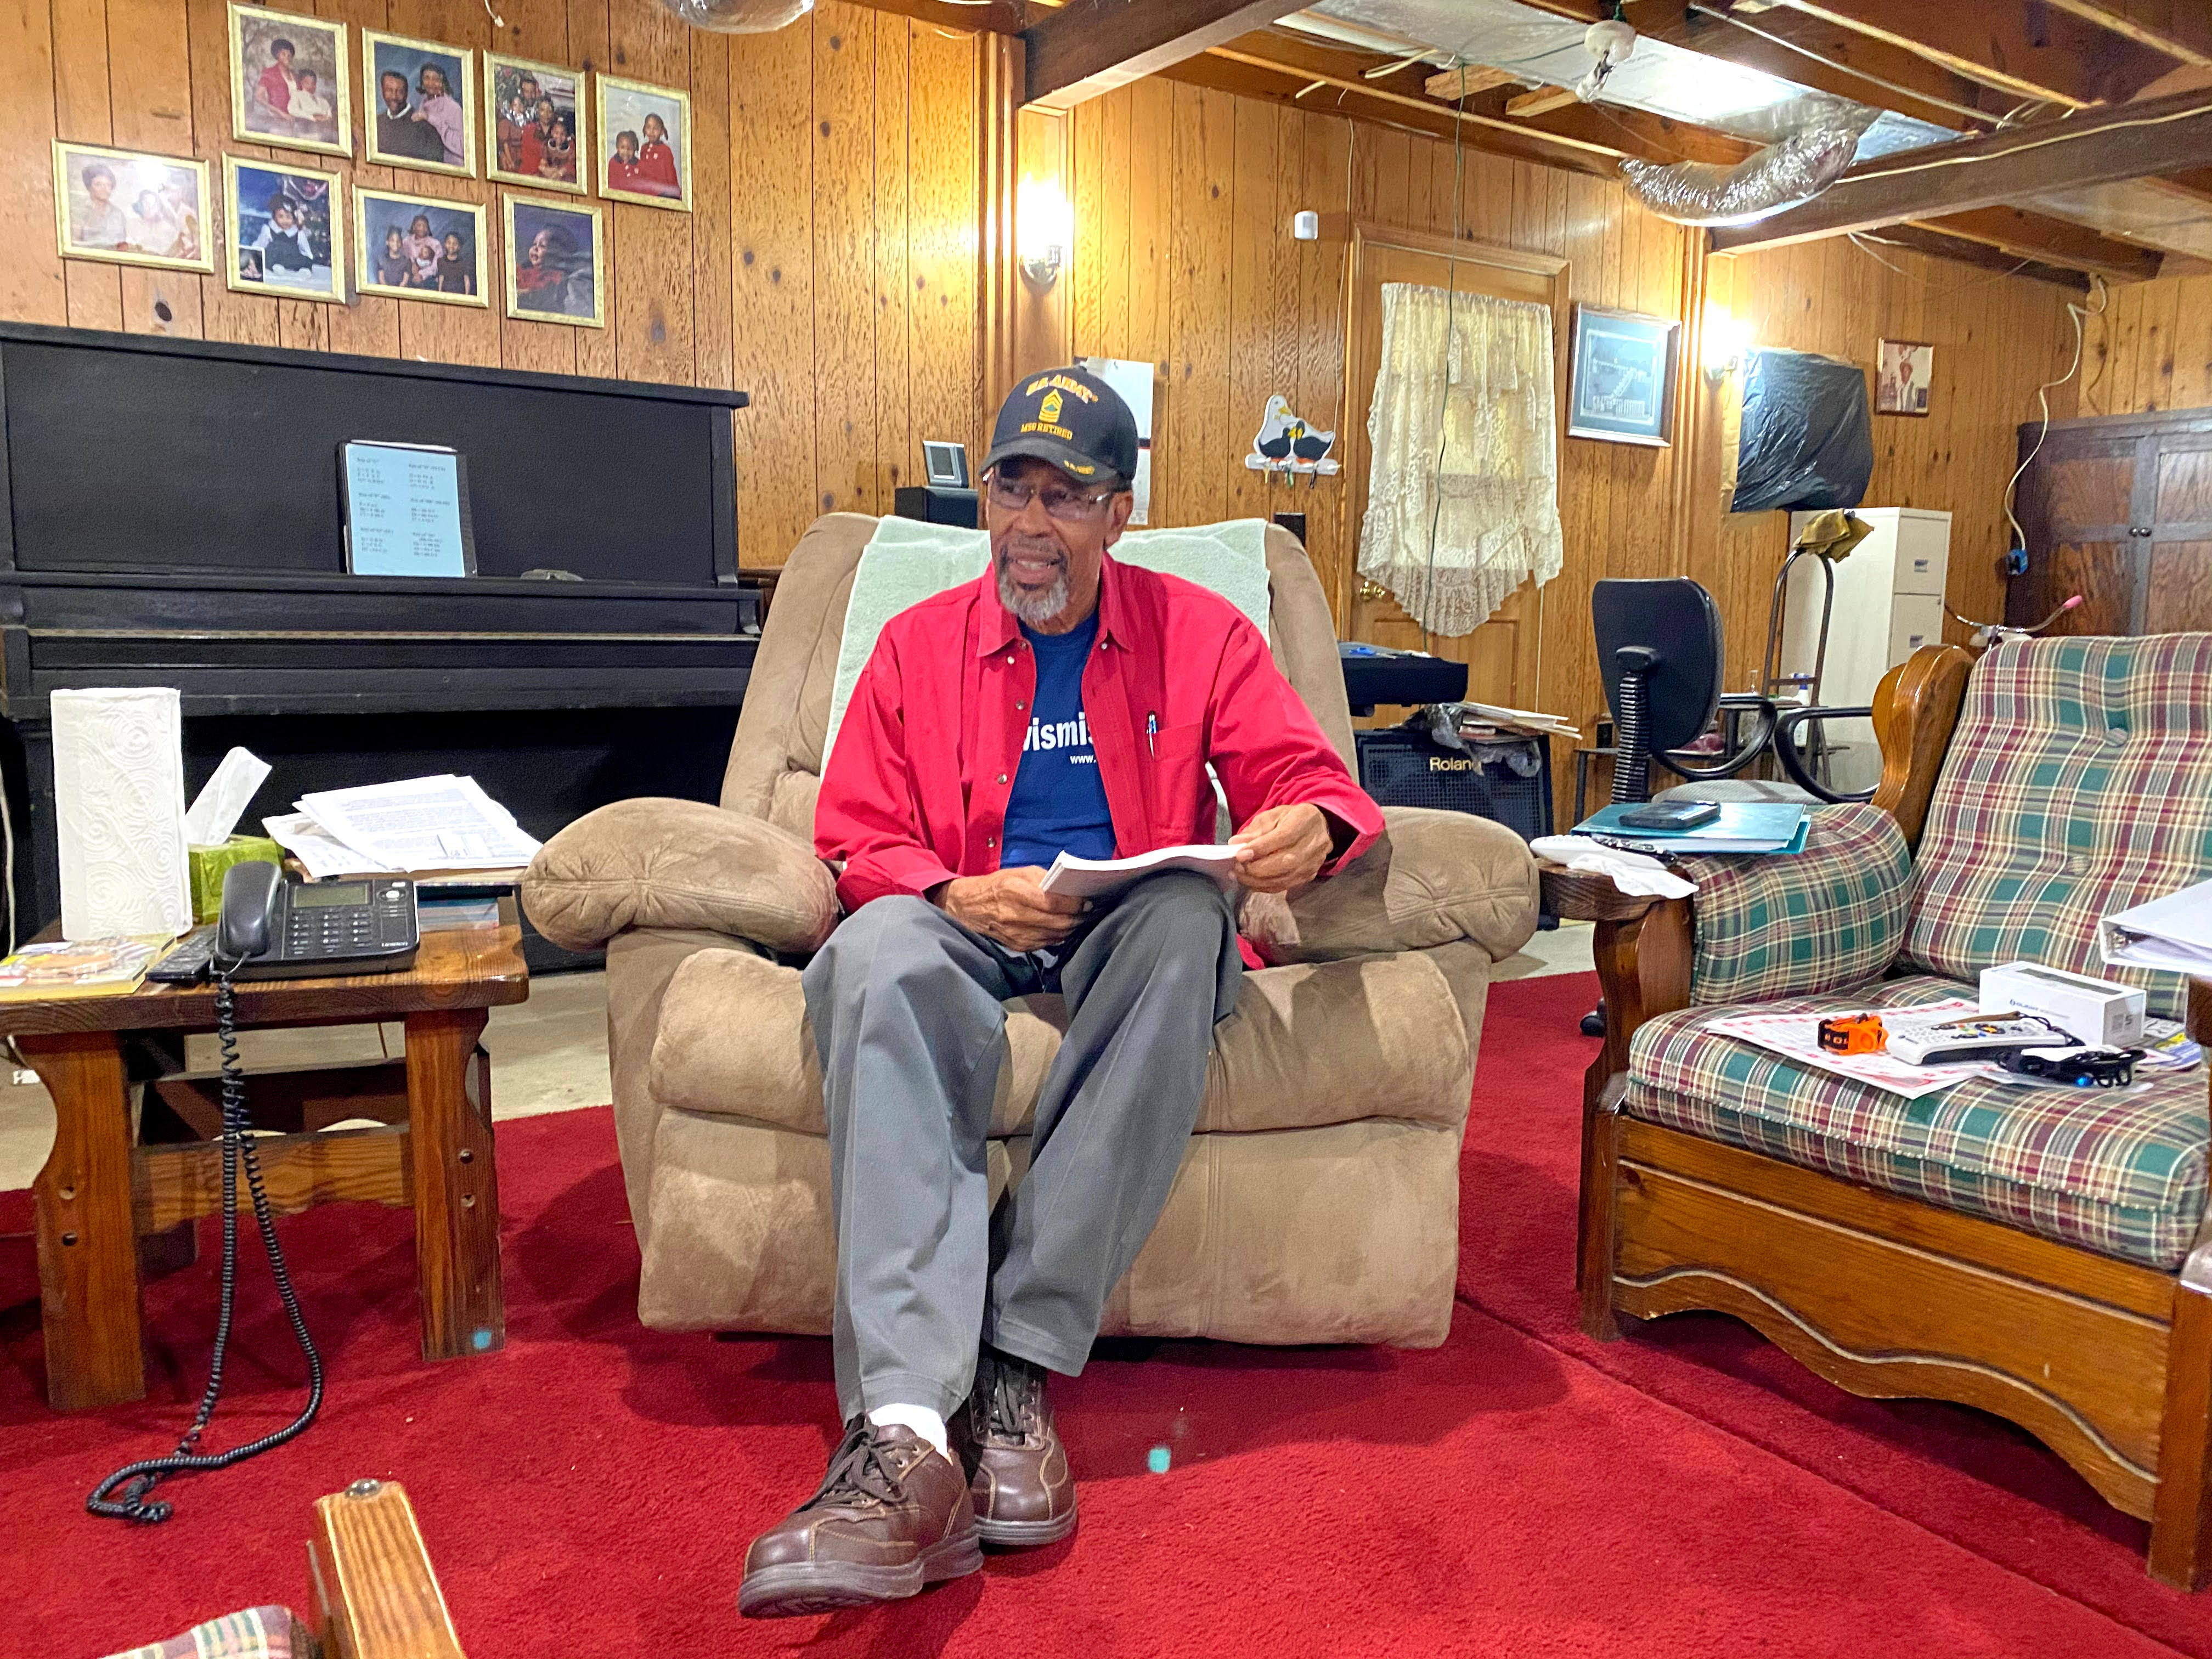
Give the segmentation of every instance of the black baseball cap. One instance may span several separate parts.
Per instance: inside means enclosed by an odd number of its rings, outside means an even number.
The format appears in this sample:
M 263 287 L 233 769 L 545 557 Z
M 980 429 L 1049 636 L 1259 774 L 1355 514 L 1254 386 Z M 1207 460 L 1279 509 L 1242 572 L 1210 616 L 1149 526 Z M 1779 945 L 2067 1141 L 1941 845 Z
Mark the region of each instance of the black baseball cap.
M 1071 365 L 1026 376 L 1006 398 L 999 413 L 982 472 L 1017 457 L 1032 457 L 1047 461 L 1079 481 L 1127 486 L 1137 470 L 1139 442 L 1135 417 L 1126 402 L 1103 379 Z

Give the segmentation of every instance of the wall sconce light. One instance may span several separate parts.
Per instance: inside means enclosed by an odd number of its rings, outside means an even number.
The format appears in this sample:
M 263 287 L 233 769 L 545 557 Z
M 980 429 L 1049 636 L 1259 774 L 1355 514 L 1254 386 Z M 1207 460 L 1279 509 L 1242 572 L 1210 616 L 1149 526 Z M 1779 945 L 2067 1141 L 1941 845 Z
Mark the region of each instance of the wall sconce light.
M 1700 362 L 1711 382 L 1717 386 L 1731 371 L 1740 368 L 1753 345 L 1749 322 L 1737 318 L 1717 302 L 1707 301 L 1702 314 Z
M 1040 291 L 1050 289 L 1068 262 L 1073 233 L 1072 210 L 1059 183 L 1054 179 L 1024 177 L 1018 186 L 1015 208 L 1017 257 L 1025 277 Z

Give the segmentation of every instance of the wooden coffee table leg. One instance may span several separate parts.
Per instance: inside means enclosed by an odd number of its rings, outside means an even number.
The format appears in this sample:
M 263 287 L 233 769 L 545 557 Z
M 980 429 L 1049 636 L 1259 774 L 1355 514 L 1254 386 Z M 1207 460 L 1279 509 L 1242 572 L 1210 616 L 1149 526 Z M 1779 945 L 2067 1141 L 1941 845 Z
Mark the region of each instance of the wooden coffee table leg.
M 499 1349 L 504 1342 L 503 1298 L 499 1257 L 499 1200 L 486 1078 L 473 1059 L 488 1014 L 481 1008 L 409 1012 L 404 1020 L 416 1232 L 425 1358 L 447 1358 Z
M 122 1054 L 116 1033 L 88 1032 L 21 1036 L 18 1048 L 42 1079 L 57 1109 L 57 1134 L 52 1154 L 33 1183 L 49 1402 L 58 1410 L 75 1410 L 137 1400 L 145 1395 L 139 1269 L 133 1219 L 131 1123 Z

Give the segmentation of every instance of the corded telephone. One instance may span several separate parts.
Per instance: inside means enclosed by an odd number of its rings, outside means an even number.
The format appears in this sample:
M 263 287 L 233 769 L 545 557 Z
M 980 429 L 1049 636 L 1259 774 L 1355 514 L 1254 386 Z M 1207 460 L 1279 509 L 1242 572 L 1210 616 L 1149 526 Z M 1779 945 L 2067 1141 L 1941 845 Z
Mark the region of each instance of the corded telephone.
M 214 953 L 218 969 L 234 963 L 231 976 L 242 981 L 400 970 L 412 964 L 420 946 L 413 883 L 398 876 L 305 884 L 284 882 L 279 866 L 264 860 L 236 865 L 226 872 Z
M 143 1523 L 167 1520 L 172 1505 L 153 1495 L 159 1482 L 175 1474 L 221 1469 L 284 1443 L 313 1424 L 324 1396 L 324 1372 L 292 1286 L 252 1134 L 235 1031 L 234 981 L 394 971 L 412 964 L 420 946 L 413 884 L 398 876 L 308 884 L 287 883 L 276 863 L 254 860 L 225 871 L 222 904 L 212 942 L 190 963 L 161 977 L 186 983 L 212 971 L 222 1073 L 222 1247 L 220 1310 L 206 1387 L 191 1426 L 170 1455 L 130 1462 L 100 1483 L 86 1500 L 90 1513 Z M 309 1397 L 293 1423 L 221 1453 L 204 1453 L 199 1446 L 220 1398 L 235 1294 L 239 1186 L 241 1174 L 287 1319 L 307 1365 Z

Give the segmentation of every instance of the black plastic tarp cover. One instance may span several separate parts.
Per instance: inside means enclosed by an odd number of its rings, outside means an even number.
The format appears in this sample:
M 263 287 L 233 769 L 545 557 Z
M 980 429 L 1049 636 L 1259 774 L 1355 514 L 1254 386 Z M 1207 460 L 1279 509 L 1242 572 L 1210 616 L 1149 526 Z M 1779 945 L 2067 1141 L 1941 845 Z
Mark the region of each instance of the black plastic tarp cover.
M 1744 383 L 1736 481 L 1731 512 L 1850 507 L 1861 504 L 1870 479 L 1873 459 L 1869 405 L 1864 373 L 1856 364 L 1815 354 L 1764 349 L 1753 353 Z

